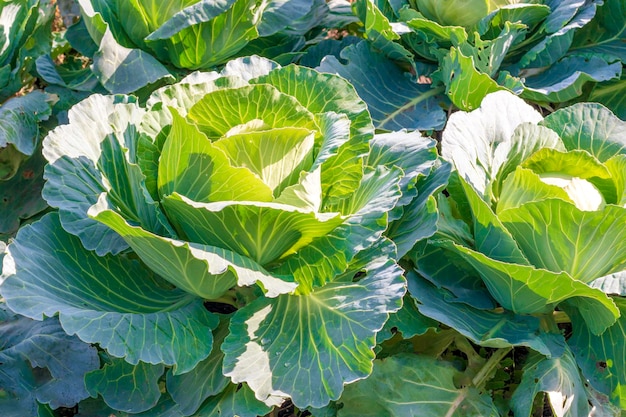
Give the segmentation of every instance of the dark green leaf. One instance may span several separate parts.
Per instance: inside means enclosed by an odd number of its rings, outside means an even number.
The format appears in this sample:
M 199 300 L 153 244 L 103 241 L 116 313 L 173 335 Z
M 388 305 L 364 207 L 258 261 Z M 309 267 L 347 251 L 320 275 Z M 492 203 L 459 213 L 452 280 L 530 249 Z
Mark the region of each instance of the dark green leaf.
M 84 374 L 100 367 L 100 363 L 96 349 L 65 333 L 56 318 L 48 318 L 43 321 L 36 321 L 16 315 L 6 308 L 4 304 L 0 304 L 0 393 L 0 411 L 3 416 L 13 416 L 18 417 L 36 415 L 37 402 L 48 404 L 53 408 L 64 407 L 72 407 L 78 402 L 88 397 L 84 382 Z
M 151 55 L 143 50 L 126 48 L 118 43 L 108 28 L 103 37 L 98 51 L 94 54 L 92 69 L 99 79 L 101 83 L 110 93 L 119 94 L 132 93 L 148 85 L 163 79 L 173 81 L 173 77 L 168 70 Z
M 174 366 L 176 372 L 187 372 L 210 353 L 212 345 L 212 336 L 209 330 L 217 325 L 217 318 L 206 311 L 201 300 L 176 289 L 172 289 L 161 279 L 139 262 L 123 256 L 99 256 L 84 249 L 79 239 L 63 230 L 56 212 L 31 225 L 21 228 L 15 240 L 9 247 L 4 263 L 6 268 L 8 258 L 14 266 L 14 271 L 2 271 L 8 276 L 0 288 L 1 293 L 12 310 L 26 316 L 37 319 L 58 314 L 64 330 L 69 334 L 75 334 L 85 342 L 98 343 L 113 356 L 124 357 L 130 362 L 162 363 Z
M 626 404 L 626 301 L 620 297 L 614 297 L 614 301 L 622 314 L 617 322 L 600 335 L 595 334 L 585 320 L 584 314 L 588 313 L 570 309 L 566 310 L 572 321 L 573 333 L 569 341 L 570 346 L 583 373 L 593 387 L 611 398 L 612 402 L 623 409 Z
M 626 0 L 614 0 L 612 1 L 606 1 L 599 7 L 593 20 L 581 30 L 577 32 L 574 39 L 573 48 L 576 52 L 581 52 L 597 54 L 605 54 L 611 56 L 618 57 L 622 62 L 626 62 L 626 46 L 624 42 L 624 38 L 626 31 Z
M 254 417 L 266 415 L 272 408 L 255 398 L 255 393 L 245 384 L 229 384 L 224 391 L 219 394 L 208 399 L 202 406 L 196 415 L 204 417 Z
M 3 103 L 0 107 L 0 148 L 4 148 L 10 143 L 20 152 L 25 155 L 29 156 L 33 154 L 39 142 L 39 134 L 40 128 L 39 123 L 48 119 L 52 112 L 50 97 L 41 91 L 34 91 L 23 96 L 13 98 Z
M 225 352 L 224 371 L 235 383 L 246 381 L 255 392 L 257 398 L 268 404 L 279 405 L 286 396 L 290 396 L 297 407 L 309 406 L 320 407 L 339 397 L 345 384 L 367 376 L 371 371 L 376 332 L 381 329 L 389 314 L 400 308 L 401 298 L 405 290 L 400 268 L 388 258 L 376 256 L 371 252 L 370 262 L 365 268 L 367 275 L 357 282 L 341 281 L 332 282 L 305 295 L 283 295 L 274 300 L 259 299 L 238 311 L 231 320 L 230 332 L 221 348 Z
M 21 165 L 15 176 L 7 181 L 0 182 L 0 238 L 13 234 L 19 227 L 21 220 L 30 218 L 45 209 L 48 206 L 41 196 L 41 192 L 44 185 L 43 175 L 45 160 L 42 156 L 40 150 L 36 150 L 34 154 Z
M 481 346 L 500 348 L 515 346 L 527 346 L 550 357 L 557 357 L 562 354 L 564 347 L 564 341 L 561 335 L 545 333 L 541 329 L 541 323 L 538 318 L 525 315 L 518 315 L 508 311 L 500 312 L 477 309 L 467 304 L 458 302 L 446 289 L 438 289 L 414 273 L 410 273 L 407 277 L 410 293 L 418 302 L 418 310 L 424 315 L 451 327 Z
M 587 58 L 579 56 L 568 56 L 537 75 L 526 77 L 522 97 L 526 99 L 541 102 L 563 102 L 571 100 L 581 95 L 583 85 L 588 82 L 599 82 L 617 79 L 622 75 L 622 63 L 608 61 L 598 56 Z
M 621 93 L 626 90 L 626 71 L 623 71 L 620 80 L 613 80 L 597 84 L 593 89 L 587 98 L 586 101 L 598 102 L 604 105 L 622 120 L 626 121 L 626 95 Z
M 161 395 L 158 381 L 164 371 L 163 364 L 153 365 L 142 362 L 132 365 L 122 359 L 116 359 L 112 358 L 110 363 L 106 364 L 103 368 L 89 373 L 85 376 L 85 384 L 92 397 L 97 397 L 99 393 L 108 405 L 117 410 L 132 413 L 139 413 L 150 409 L 156 405 Z
M 373 50 L 365 41 L 354 45 L 346 47 L 341 53 L 341 58 L 348 62 L 343 64 L 333 56 L 329 56 L 324 59 L 318 69 L 324 72 L 335 73 L 345 78 L 353 84 L 359 94 L 368 105 L 376 127 L 384 130 L 416 129 L 425 130 L 442 128 L 445 122 L 445 113 L 440 104 L 442 100 L 441 90 L 434 88 L 429 84 L 419 84 L 410 78 L 409 74 L 404 72 L 391 61 Z
M 190 371 L 181 375 L 174 375 L 171 371 L 168 372 L 166 381 L 167 391 L 178 405 L 181 411 L 186 415 L 194 414 L 208 397 L 218 395 L 226 388 L 229 383 L 229 379 L 222 374 L 222 367 L 224 355 L 221 350 L 221 345 L 224 339 L 228 334 L 228 320 L 223 320 L 214 332 L 214 344 L 211 354 Z

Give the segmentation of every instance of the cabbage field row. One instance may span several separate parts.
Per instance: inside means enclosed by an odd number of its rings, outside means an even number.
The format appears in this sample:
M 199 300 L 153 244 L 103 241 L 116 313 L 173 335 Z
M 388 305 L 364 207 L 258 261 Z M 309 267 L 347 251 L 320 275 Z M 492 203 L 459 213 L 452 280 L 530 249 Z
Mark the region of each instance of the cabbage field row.
M 0 416 L 7 417 L 459 417 L 626 416 L 626 0 L 4 0 L 0 2 Z

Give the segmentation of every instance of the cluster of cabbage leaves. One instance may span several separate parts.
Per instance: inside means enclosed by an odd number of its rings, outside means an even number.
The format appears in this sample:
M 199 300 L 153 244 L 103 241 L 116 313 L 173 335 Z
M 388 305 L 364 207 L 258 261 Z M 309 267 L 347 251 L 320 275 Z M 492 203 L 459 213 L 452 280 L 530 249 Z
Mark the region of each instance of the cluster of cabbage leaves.
M 107 92 L 127 94 L 156 83 L 170 83 L 186 70 L 211 70 L 233 58 L 255 54 L 268 57 L 278 62 L 288 63 L 299 57 L 308 39 L 305 35 L 315 27 L 333 27 L 342 23 L 331 19 L 329 6 L 325 0 L 182 0 L 164 2 L 159 0 L 79 0 L 82 18 L 78 25 L 71 28 L 69 37 L 77 49 L 93 59 L 92 70 Z
M 589 101 L 601 102 L 622 118 L 626 116 L 626 109 L 620 94 L 626 86 L 623 69 L 626 62 L 624 47 L 626 20 L 626 4 L 625 0 L 605 1 L 561 0 L 529 1 L 509 0 L 358 0 L 354 4 L 354 11 L 363 24 L 363 33 L 367 41 L 348 46 L 333 56 L 326 57 L 320 66 L 323 71 L 338 73 L 350 80 L 370 107 L 386 109 L 379 117 L 374 117 L 384 128 L 441 129 L 446 117 L 438 107 L 453 105 L 465 111 L 476 109 L 487 94 L 500 90 L 512 91 L 526 99 L 543 105 Z M 384 101 L 376 91 L 388 91 Z M 390 79 L 385 76 L 389 72 L 399 73 Z M 368 63 L 368 71 L 362 71 L 363 63 Z M 405 72 L 398 70 L 393 63 L 398 64 Z
M 32 72 L 36 57 L 50 51 L 52 42 L 51 25 L 54 9 L 49 3 L 32 0 L 27 1 L 5 1 L 0 3 L 0 212 L 0 241 L 4 241 L 17 230 L 22 220 L 33 216 L 47 207 L 40 195 L 43 184 L 42 174 L 44 162 L 40 155 L 41 137 L 41 123 L 47 120 L 52 112 L 52 98 L 33 88 L 35 78 Z
M 416 274 L 409 276 L 409 287 L 423 314 L 455 328 L 480 345 L 493 347 L 528 346 L 534 351 L 524 369 L 525 373 L 511 403 L 516 416 L 529 416 L 534 395 L 541 391 L 548 393 L 553 410 L 565 410 L 566 415 L 590 415 L 592 406 L 599 412 L 596 390 L 611 398 L 614 405 L 623 407 L 626 401 L 626 368 L 622 359 L 625 353 L 624 332 L 626 316 L 626 124 L 600 104 L 584 103 L 559 110 L 544 118 L 524 101 L 507 92 L 489 94 L 476 111 L 453 113 L 442 136 L 442 156 L 453 163 L 455 170 L 447 187 L 448 194 L 438 197 L 440 215 L 437 233 L 412 254 Z M 571 322 L 572 334 L 565 340 L 558 323 Z M 447 303 L 457 304 L 454 310 L 464 318 L 452 317 Z M 469 325 L 473 320 L 482 325 Z
M 599 415 L 620 416 L 626 404 L 626 174 L 626 124 L 600 104 L 578 104 L 555 112 L 544 118 L 524 101 L 507 91 L 489 94 L 478 109 L 471 112 L 455 112 L 450 118 L 441 142 L 441 155 L 455 167 L 444 192 L 438 194 L 439 219 L 436 233 L 409 251 L 405 265 L 409 292 L 400 311 L 392 314 L 383 331 L 378 334 L 379 352 L 371 377 L 347 386 L 339 401 L 324 411 L 340 417 L 409 416 L 492 416 L 511 415 L 529 417 L 548 404 L 555 415 L 571 417 Z M 504 360 L 514 347 L 526 356 L 519 376 L 515 376 L 515 362 Z M 484 358 L 467 341 L 491 350 Z M 466 359 L 465 366 L 459 366 L 460 351 Z
M 441 174 L 434 141 L 415 133 L 400 132 L 376 136 L 365 105 L 345 79 L 297 66 L 281 67 L 269 60 L 253 57 L 230 62 L 221 73 L 195 73 L 183 81 L 156 91 L 143 107 L 132 96 L 92 96 L 70 109 L 69 124 L 55 128 L 45 139 L 43 153 L 48 162 L 44 198 L 59 210 L 20 230 L 4 255 L 2 295 L 11 310 L 33 319 L 57 315 L 65 332 L 107 350 L 107 365 L 86 375 L 87 392 L 94 397 L 100 394 L 113 409 L 136 413 L 161 405 L 177 415 L 205 415 L 216 406 L 238 416 L 264 414 L 289 397 L 299 408 L 324 406 L 340 397 L 344 385 L 371 374 L 376 336 L 391 312 L 400 309 L 407 285 L 397 259 L 419 240 L 433 234 L 436 221 L 432 193 L 445 183 L 446 171 Z M 122 380 L 142 388 L 130 396 L 117 383 Z M 161 395 L 158 381 L 164 377 L 168 395 Z

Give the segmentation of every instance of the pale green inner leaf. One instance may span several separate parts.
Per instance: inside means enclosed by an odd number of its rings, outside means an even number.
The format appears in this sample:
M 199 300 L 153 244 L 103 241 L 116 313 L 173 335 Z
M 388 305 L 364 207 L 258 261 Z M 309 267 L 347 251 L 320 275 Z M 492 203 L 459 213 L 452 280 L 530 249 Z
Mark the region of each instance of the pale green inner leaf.
M 227 156 L 233 166 L 246 168 L 258 176 L 273 192 L 276 197 L 286 187 L 293 184 L 298 178 L 301 171 L 306 171 L 313 165 L 315 139 L 314 132 L 307 129 L 293 127 L 251 132 L 240 133 L 221 138 L 213 143 L 216 148 L 222 150 Z
M 544 200 L 550 198 L 559 198 L 564 200 L 573 204 L 567 193 L 560 187 L 547 184 L 541 180 L 539 176 L 529 169 L 518 167 L 514 172 L 507 177 L 502 186 L 502 190 L 496 210 L 498 214 L 507 209 L 518 207 L 527 202 Z
M 177 114 L 175 110 L 171 109 L 173 120 L 172 128 L 163 148 L 159 163 L 158 185 L 161 196 L 169 195 L 175 192 L 186 196 L 195 201 L 201 201 L 205 202 L 229 200 L 236 201 L 244 200 L 263 201 L 272 201 L 272 191 L 267 185 L 248 169 L 244 167 L 232 167 L 225 153 L 213 145 L 209 139 L 192 124 Z
M 273 201 L 276 203 L 290 205 L 302 209 L 306 211 L 319 212 L 321 207 L 322 197 L 321 168 L 318 168 L 311 172 L 301 172 L 299 182 L 284 189 L 278 198 Z
M 585 150 L 574 150 L 567 152 L 562 152 L 557 149 L 542 149 L 535 153 L 523 162 L 523 166 L 532 170 L 539 174 L 564 174 L 587 180 L 596 186 L 601 192 L 606 200 L 611 203 L 617 200 L 616 193 L 617 195 L 616 185 L 611 177 L 611 171 L 597 159 Z
M 315 131 L 319 130 L 315 123 L 313 115 L 294 98 L 278 91 L 275 87 L 265 84 L 215 91 L 206 95 L 189 110 L 188 116 L 198 124 L 199 129 L 212 139 L 217 139 L 227 134 L 234 127 L 245 124 L 253 120 L 261 120 L 263 125 L 271 128 L 290 127 L 294 126 Z

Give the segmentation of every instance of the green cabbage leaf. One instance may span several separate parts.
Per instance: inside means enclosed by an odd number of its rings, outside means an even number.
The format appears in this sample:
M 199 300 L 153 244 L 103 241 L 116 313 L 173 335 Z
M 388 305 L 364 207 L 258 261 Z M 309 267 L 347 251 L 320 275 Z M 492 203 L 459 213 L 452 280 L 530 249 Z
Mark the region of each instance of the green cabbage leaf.
M 111 356 L 111 364 L 87 378 L 87 389 L 112 407 L 135 413 L 167 403 L 187 414 L 224 407 L 234 414 L 244 412 L 235 406 L 239 400 L 260 411 L 289 399 L 299 407 L 322 407 L 341 396 L 344 385 L 370 375 L 377 336 L 390 314 L 400 309 L 407 286 L 397 260 L 436 229 L 437 213 L 432 195 L 445 184 L 451 165 L 440 163 L 433 140 L 407 131 L 376 135 L 366 105 L 345 79 L 294 65 L 284 67 L 256 56 L 231 61 L 221 72 L 195 73 L 178 83 L 156 90 L 143 106 L 133 96 L 94 94 L 69 110 L 69 123 L 55 128 L 45 137 L 43 153 L 48 162 L 43 196 L 57 211 L 20 230 L 14 242 L 7 247 L 4 261 L 6 278 L 0 290 L 11 309 L 36 320 L 57 314 L 64 331 L 89 343 L 97 343 Z M 153 381 L 166 372 L 171 398 L 157 395 L 155 390 L 136 391 L 137 401 L 130 401 L 111 381 L 112 375 L 127 381 Z M 197 399 L 177 387 L 185 381 L 193 386 L 208 384 Z M 225 307 L 232 315 L 219 315 Z

